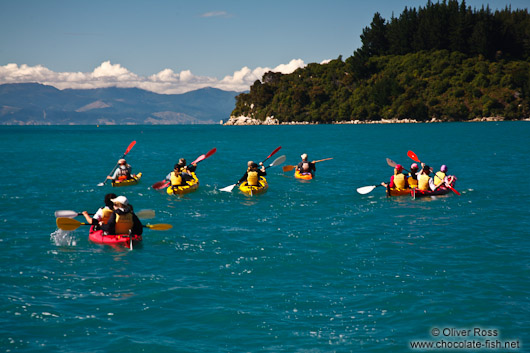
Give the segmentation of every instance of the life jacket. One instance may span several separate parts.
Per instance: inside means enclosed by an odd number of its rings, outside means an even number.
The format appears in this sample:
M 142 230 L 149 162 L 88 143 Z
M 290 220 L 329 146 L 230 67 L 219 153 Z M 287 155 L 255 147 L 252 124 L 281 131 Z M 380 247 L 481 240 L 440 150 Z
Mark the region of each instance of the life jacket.
M 114 211 L 106 206 L 102 209 L 102 217 L 101 222 L 102 220 L 103 224 L 107 224 L 109 219 L 113 212 Z
M 423 174 L 419 176 L 418 181 L 418 189 L 425 191 L 426 191 L 430 190 L 429 185 L 430 176 L 425 174 Z
M 126 169 L 118 168 L 117 179 L 119 181 L 123 181 L 129 179 L 130 179 L 130 168 L 124 168 Z
M 435 175 L 434 180 L 434 184 L 437 186 L 441 185 L 444 182 L 446 174 L 440 171 L 438 171 Z
M 259 179 L 258 172 L 256 171 L 249 171 L 247 174 L 247 184 L 250 186 L 257 186 L 259 185 L 258 181 Z
M 406 184 L 405 175 L 401 173 L 395 174 L 393 180 L 395 188 L 399 189 L 401 190 L 406 189 Z
M 173 170 L 173 172 L 171 172 L 170 177 L 171 185 L 174 186 L 181 186 L 182 184 L 182 177 L 181 173 L 176 174 Z
M 116 221 L 115 230 L 116 234 L 129 234 L 131 229 L 132 229 L 134 223 L 133 220 L 133 213 L 130 212 L 121 214 L 116 213 Z
M 418 187 L 418 181 L 417 176 L 412 174 L 413 173 L 409 173 L 409 177 L 407 178 L 408 184 L 410 188 L 414 188 Z

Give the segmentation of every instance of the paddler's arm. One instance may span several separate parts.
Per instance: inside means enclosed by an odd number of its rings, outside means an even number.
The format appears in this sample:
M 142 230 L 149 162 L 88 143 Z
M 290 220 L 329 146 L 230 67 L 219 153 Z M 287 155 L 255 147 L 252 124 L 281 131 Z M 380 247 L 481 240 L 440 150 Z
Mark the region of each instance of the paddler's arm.
M 87 211 L 83 211 L 82 213 L 86 220 L 86 222 L 92 225 L 94 225 L 94 223 L 95 223 L 93 218 L 89 216 L 88 212 Z
M 241 183 L 247 180 L 248 176 L 248 172 L 246 172 L 243 176 L 237 183 L 236 185 Z

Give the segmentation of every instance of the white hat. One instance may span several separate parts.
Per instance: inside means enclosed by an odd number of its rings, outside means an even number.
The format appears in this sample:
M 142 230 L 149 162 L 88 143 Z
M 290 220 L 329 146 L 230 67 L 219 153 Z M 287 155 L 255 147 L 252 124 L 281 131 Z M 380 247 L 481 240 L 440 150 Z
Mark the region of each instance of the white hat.
M 123 164 L 121 163 L 125 164 L 126 162 L 126 160 L 122 158 L 123 159 L 119 159 L 118 162 L 118 164 Z
M 304 154 L 301 155 L 302 160 L 303 159 L 307 159 L 308 155 L 304 153 Z
M 119 203 L 124 205 L 128 205 L 128 201 L 126 197 L 124 196 L 119 196 L 110 200 L 114 203 Z

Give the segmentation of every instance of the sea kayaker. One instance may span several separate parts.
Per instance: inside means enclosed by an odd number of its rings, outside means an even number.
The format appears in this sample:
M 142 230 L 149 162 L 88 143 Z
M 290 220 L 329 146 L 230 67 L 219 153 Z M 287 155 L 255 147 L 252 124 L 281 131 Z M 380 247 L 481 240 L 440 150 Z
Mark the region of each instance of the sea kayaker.
M 174 165 L 174 169 L 170 174 L 170 175 L 169 179 L 172 187 L 178 187 L 184 185 L 186 185 L 186 182 L 181 171 L 181 167 L 178 163 Z
M 418 178 L 420 173 L 418 164 L 417 163 L 413 163 L 410 168 L 410 171 L 407 178 L 407 182 L 410 188 L 414 188 L 418 187 Z
M 196 168 L 197 168 L 197 164 L 195 163 L 188 166 L 185 159 L 184 158 L 180 158 L 178 163 L 175 165 L 178 165 L 180 169 L 181 175 L 185 181 L 189 181 L 193 180 L 193 175 L 192 177 L 191 173 L 195 172 Z M 165 179 L 169 181 L 171 180 L 171 171 L 166 177 Z
M 90 217 L 87 211 L 83 211 L 82 213 L 88 223 L 95 226 L 97 230 L 100 226 L 100 222 L 103 224 L 107 224 L 111 214 L 112 214 L 114 204 L 111 200 L 117 197 L 117 195 L 113 193 L 107 193 L 104 198 L 104 206 L 98 209 L 94 216 L 95 217 Z
M 443 164 L 440 168 L 440 172 L 439 170 L 435 175 L 433 179 L 435 187 L 437 188 L 443 185 L 449 185 L 453 182 L 454 176 L 447 176 L 446 174 L 448 170 L 447 166 Z
M 178 164 L 180 166 L 182 175 L 185 181 L 189 181 L 193 179 L 191 173 L 195 172 L 197 166 L 196 162 L 195 164 L 186 165 L 188 164 L 184 158 L 180 158 Z
M 113 182 L 118 181 L 126 181 L 124 180 L 132 179 L 132 169 L 131 165 L 128 164 L 125 159 L 121 158 L 118 162 L 119 167 L 117 168 L 112 176 L 107 176 L 107 179 L 111 179 Z
M 436 189 L 436 185 L 434 184 L 433 180 L 430 176 L 431 172 L 431 168 L 428 165 L 422 164 L 422 170 L 420 175 L 418 178 L 418 190 L 429 191 L 429 190 L 433 191 Z
M 141 222 L 132 210 L 128 202 L 128 199 L 124 196 L 119 196 L 110 200 L 113 202 L 113 212 L 110 216 L 107 224 L 99 224 L 106 234 L 130 234 L 141 235 L 143 231 L 143 226 Z
M 389 187 L 392 189 L 403 190 L 408 189 L 408 185 L 406 176 L 403 173 L 403 167 L 399 164 L 395 166 L 394 171 L 394 175 L 391 176 L 389 184 L 382 182 L 381 185 L 385 187 Z
M 258 164 L 252 161 L 248 161 L 247 166 L 247 171 L 243 177 L 239 180 L 237 184 L 239 184 L 245 181 L 247 181 L 247 185 L 252 186 L 258 186 L 259 184 L 259 180 L 261 176 L 265 176 L 267 175 L 266 170 L 262 162 L 260 162 L 258 166 Z
M 316 171 L 316 167 L 314 162 L 309 162 L 308 159 L 308 155 L 304 152 L 301 156 L 302 161 L 297 165 L 296 170 L 300 173 L 309 173 L 313 175 Z

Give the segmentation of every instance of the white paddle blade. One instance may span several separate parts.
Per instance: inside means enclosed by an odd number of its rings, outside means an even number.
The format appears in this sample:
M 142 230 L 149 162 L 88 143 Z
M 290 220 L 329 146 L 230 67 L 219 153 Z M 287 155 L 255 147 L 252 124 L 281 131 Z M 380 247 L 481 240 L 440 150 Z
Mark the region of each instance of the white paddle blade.
M 270 165 L 270 167 L 277 166 L 285 162 L 286 158 L 286 157 L 287 156 L 283 155 L 279 157 L 273 161 Z
M 139 217 L 137 218 L 144 219 L 151 219 L 155 217 L 155 211 L 150 209 L 145 209 L 134 213 Z
M 74 218 L 78 216 L 78 213 L 72 210 L 57 210 L 59 211 L 55 211 L 55 218 L 63 217 L 66 218 Z
M 367 194 L 371 192 L 371 191 L 377 187 L 376 185 L 371 185 L 373 186 L 367 186 L 358 188 L 357 191 L 360 194 Z
M 236 185 L 237 184 L 233 184 L 224 188 L 220 189 L 220 191 L 228 192 L 232 192 L 232 191 Z
M 101 184 L 100 182 L 97 186 L 101 187 L 105 185 L 102 181 Z

